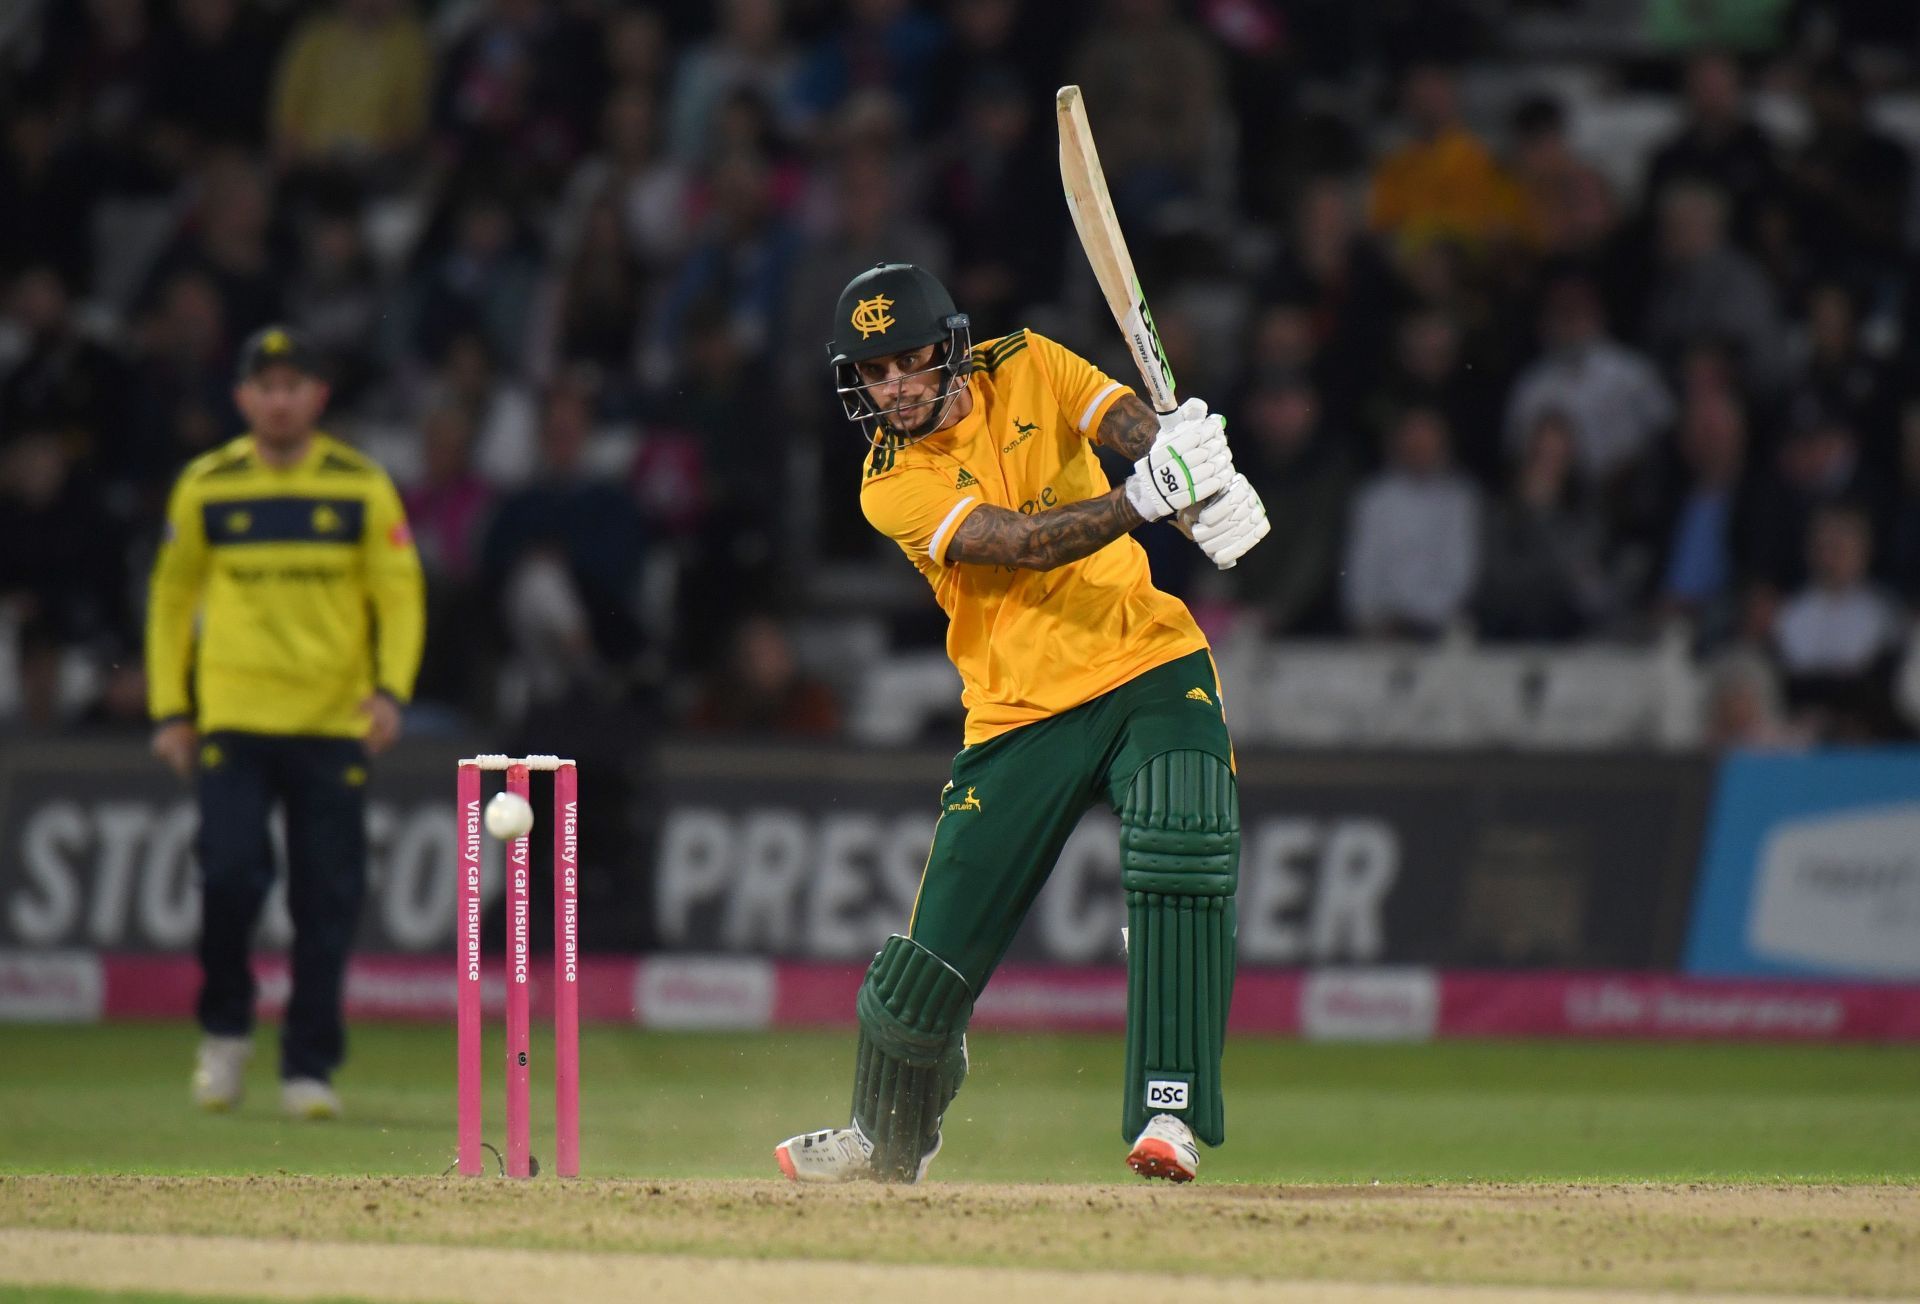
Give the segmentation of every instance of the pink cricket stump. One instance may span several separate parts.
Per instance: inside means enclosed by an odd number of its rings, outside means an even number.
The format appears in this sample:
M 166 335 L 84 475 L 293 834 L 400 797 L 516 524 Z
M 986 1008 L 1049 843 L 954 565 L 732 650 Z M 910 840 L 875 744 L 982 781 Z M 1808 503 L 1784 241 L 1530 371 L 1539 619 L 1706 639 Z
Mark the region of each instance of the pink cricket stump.
M 578 1002 L 579 935 L 578 875 L 578 777 L 575 765 L 561 764 L 554 774 L 554 956 L 555 1084 L 555 1163 L 559 1177 L 579 1176 L 579 1025 Z
M 522 836 L 509 843 L 507 862 L 507 971 L 505 1021 L 507 1045 L 507 1176 L 524 1179 L 531 1175 L 529 1074 L 531 949 L 530 910 L 530 837 Z M 525 798 L 530 792 L 529 770 L 525 764 L 511 764 L 506 771 L 506 790 Z
M 456 834 L 458 849 L 458 881 L 456 887 L 456 995 L 457 1033 L 458 1171 L 466 1177 L 482 1174 L 482 1067 L 481 828 L 482 773 L 476 765 L 463 763 L 458 766 Z

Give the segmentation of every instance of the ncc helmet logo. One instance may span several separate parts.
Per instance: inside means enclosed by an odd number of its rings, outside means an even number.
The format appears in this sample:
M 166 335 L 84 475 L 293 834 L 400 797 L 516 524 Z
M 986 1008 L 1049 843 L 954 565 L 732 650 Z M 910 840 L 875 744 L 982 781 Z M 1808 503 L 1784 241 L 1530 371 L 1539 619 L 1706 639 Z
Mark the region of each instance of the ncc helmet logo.
M 889 311 L 894 301 L 881 294 L 858 302 L 850 319 L 851 323 L 861 334 L 863 340 L 877 333 L 885 333 L 895 322 Z

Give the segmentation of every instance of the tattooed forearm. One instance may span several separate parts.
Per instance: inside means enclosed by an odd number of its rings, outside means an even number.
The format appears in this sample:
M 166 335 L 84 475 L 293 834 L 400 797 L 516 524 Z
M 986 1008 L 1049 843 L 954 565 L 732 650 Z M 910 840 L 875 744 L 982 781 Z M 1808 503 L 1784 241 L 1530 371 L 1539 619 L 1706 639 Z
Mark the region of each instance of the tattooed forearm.
M 1124 394 L 1111 405 L 1099 424 L 1098 433 L 1101 444 L 1131 460 L 1136 460 L 1149 452 L 1160 429 L 1158 417 L 1144 401 L 1130 394 Z
M 947 551 L 948 561 L 996 564 L 1025 569 L 1048 570 L 1088 556 L 1143 523 L 1119 487 L 1099 497 L 1028 515 L 990 505 L 978 506 L 959 527 Z

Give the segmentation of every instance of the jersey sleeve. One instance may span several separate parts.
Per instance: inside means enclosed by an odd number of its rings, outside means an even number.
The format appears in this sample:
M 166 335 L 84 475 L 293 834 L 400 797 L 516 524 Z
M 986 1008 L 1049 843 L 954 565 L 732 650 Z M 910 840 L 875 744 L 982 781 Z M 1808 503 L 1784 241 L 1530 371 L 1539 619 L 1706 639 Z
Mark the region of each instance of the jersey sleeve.
M 368 599 L 373 608 L 376 625 L 374 679 L 376 688 L 403 703 L 410 700 L 422 656 L 425 631 L 424 584 L 419 558 L 399 496 L 390 479 L 382 473 L 368 497 L 368 525 L 362 541 Z
M 1028 331 L 1028 346 L 1039 360 L 1053 393 L 1075 430 L 1097 443 L 1099 425 L 1106 412 L 1120 397 L 1134 392 L 1067 348 L 1036 333 Z
M 176 483 L 169 501 L 164 532 L 151 577 L 146 628 L 146 672 L 148 680 L 150 717 L 157 722 L 190 717 L 193 707 L 190 679 L 195 627 L 207 565 L 207 551 L 200 498 L 188 476 Z
M 895 541 L 918 564 L 925 562 L 944 567 L 948 548 L 959 526 L 981 502 L 977 497 L 955 488 L 939 470 L 931 467 L 910 467 L 866 482 L 861 490 L 862 511 L 874 528 Z

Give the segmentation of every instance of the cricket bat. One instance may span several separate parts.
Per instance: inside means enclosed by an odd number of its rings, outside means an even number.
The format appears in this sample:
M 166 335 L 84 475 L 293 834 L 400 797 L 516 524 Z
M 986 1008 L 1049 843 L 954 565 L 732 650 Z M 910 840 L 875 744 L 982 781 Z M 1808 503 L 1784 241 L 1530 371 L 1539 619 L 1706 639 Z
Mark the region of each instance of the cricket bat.
M 1143 381 L 1147 400 L 1157 413 L 1166 414 L 1178 407 L 1173 376 L 1146 302 L 1112 204 L 1078 85 L 1067 85 L 1056 91 L 1061 173 L 1066 199 L 1079 238 L 1110 310 L 1125 339 Z

